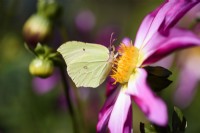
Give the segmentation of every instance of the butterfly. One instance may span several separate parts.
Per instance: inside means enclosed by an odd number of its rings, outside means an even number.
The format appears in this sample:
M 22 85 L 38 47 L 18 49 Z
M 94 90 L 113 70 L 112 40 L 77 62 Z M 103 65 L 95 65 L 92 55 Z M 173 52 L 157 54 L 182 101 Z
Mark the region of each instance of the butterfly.
M 76 41 L 70 41 L 61 45 L 57 50 L 61 54 L 64 59 L 66 64 L 67 64 L 67 70 L 68 74 L 71 78 L 77 87 L 90 87 L 95 88 L 99 86 L 99 85 L 103 83 L 109 74 L 112 68 L 114 57 L 114 46 L 112 51 L 111 51 L 106 47 L 102 45 L 99 44 L 87 43 Z

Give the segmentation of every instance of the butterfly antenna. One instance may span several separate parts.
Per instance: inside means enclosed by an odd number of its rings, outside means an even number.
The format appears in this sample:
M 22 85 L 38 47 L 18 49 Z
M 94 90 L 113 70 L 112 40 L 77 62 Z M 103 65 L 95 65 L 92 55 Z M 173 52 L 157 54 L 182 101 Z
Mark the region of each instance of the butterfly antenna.
M 109 48 L 112 52 L 114 50 L 114 46 L 113 45 L 114 41 L 116 41 L 116 39 L 113 39 L 114 32 L 112 32 L 111 35 L 110 40 L 110 44 Z
M 113 43 L 112 39 L 113 39 L 114 32 L 111 33 L 110 42 L 110 48 L 112 43 Z

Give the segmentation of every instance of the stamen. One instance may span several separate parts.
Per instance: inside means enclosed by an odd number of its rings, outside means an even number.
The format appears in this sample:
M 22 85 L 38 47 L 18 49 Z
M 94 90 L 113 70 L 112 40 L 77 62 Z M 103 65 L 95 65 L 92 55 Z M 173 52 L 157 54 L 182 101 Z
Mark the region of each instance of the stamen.
M 118 82 L 122 84 L 128 82 L 130 76 L 134 71 L 135 70 L 138 59 L 139 51 L 137 48 L 132 45 L 126 46 L 125 44 L 121 44 L 119 50 L 118 49 L 119 56 L 114 62 L 114 66 L 112 70 L 113 74 L 111 76 L 114 80 L 115 78 L 115 82 L 114 84 Z

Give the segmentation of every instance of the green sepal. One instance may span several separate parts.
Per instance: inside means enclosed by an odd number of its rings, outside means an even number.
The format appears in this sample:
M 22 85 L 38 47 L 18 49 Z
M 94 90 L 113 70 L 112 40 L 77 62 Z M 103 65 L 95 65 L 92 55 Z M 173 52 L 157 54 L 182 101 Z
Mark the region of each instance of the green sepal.
M 38 43 L 34 50 L 34 51 L 39 58 L 49 58 L 50 55 L 54 54 L 53 51 L 53 49 L 45 45 L 40 45 L 42 44 Z
M 140 123 L 140 132 L 143 133 L 157 133 L 156 129 L 155 128 L 152 124 L 145 124 L 141 122 Z
M 41 55 L 45 54 L 45 51 L 43 46 L 39 43 L 38 43 L 35 48 L 34 50 L 35 52 L 38 56 Z
M 141 122 L 140 123 L 140 132 L 143 133 L 170 133 L 170 127 L 168 125 L 165 127 L 163 127 L 151 124 L 145 124 Z
M 156 92 L 159 92 L 169 86 L 172 82 L 172 81 L 167 78 L 172 74 L 169 70 L 168 70 L 165 68 L 158 66 L 148 66 L 143 68 L 147 71 L 148 75 L 147 77 L 147 81 L 152 90 Z
M 29 52 L 35 55 L 37 55 L 34 50 L 30 47 L 29 46 L 25 41 L 24 45 L 25 49 Z
M 160 66 L 148 66 L 144 67 L 145 69 L 148 73 L 149 74 L 153 75 L 158 77 L 167 78 L 172 74 L 172 72 L 165 68 Z
M 164 78 L 159 77 L 152 75 L 148 75 L 147 80 L 148 83 L 151 88 L 154 92 L 159 92 L 169 86 L 172 82 L 171 80 Z
M 176 107 L 174 107 L 174 110 L 172 118 L 172 127 L 173 133 L 184 133 L 185 130 L 187 126 L 187 122 L 184 116 L 183 115 L 182 111 L 178 108 Z
M 43 59 L 45 58 L 52 59 L 57 58 L 59 57 L 59 53 L 54 51 L 53 50 L 53 49 L 45 45 L 40 44 L 39 42 L 34 49 L 30 47 L 27 43 L 24 43 L 24 45 L 25 49 L 31 53 L 32 53 L 39 58 Z

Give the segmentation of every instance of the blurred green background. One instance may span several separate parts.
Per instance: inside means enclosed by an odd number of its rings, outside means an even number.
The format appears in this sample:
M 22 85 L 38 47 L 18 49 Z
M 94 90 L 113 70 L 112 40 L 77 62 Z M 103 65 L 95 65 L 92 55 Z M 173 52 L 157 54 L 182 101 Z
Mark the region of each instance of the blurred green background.
M 22 35 L 22 29 L 24 24 L 29 17 L 36 12 L 37 0 L 0 0 L 0 66 L 0 133 L 72 133 L 72 123 L 65 102 L 62 85 L 59 76 L 56 84 L 52 86 L 51 90 L 44 93 L 38 93 L 34 88 L 33 76 L 30 75 L 28 69 L 29 64 L 34 57 L 34 55 L 27 51 L 24 46 L 24 39 Z M 112 32 L 116 33 L 118 43 L 124 37 L 129 37 L 134 40 L 136 32 L 144 16 L 149 12 L 156 8 L 163 0 L 59 0 L 57 1 L 61 6 L 62 12 L 55 24 L 54 31 L 60 38 L 57 45 L 61 44 L 68 40 L 77 40 L 91 42 L 102 42 L 109 43 Z M 98 112 L 102 106 L 105 99 L 105 84 L 96 89 L 91 89 L 83 88 L 77 91 L 81 94 L 80 98 L 82 101 L 82 107 L 84 114 L 84 120 L 89 132 L 95 132 L 96 125 L 98 116 Z M 199 101 L 200 94 L 198 91 L 191 105 L 187 108 L 183 110 L 185 116 L 188 121 L 188 127 L 186 132 L 191 133 L 196 133 L 200 131 L 200 127 L 198 122 L 200 119 L 200 106 Z M 88 11 L 91 13 L 94 20 L 89 30 L 83 31 L 78 28 L 75 23 L 76 16 L 84 11 Z M 174 73 L 171 78 L 174 82 L 165 90 L 161 94 L 169 108 L 169 113 L 171 114 L 173 110 L 172 94 L 174 90 L 177 76 L 177 66 L 170 69 Z M 133 110 L 134 130 L 137 133 L 140 121 L 146 121 L 143 115 L 135 105 Z

